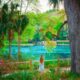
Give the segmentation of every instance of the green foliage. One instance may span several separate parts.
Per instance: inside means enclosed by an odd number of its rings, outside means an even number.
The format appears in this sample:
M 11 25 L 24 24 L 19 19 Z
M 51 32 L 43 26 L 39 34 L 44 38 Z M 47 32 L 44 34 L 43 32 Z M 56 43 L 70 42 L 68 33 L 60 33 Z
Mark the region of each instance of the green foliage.
M 2 23 L 5 24 L 7 23 L 9 19 L 8 8 L 8 4 L 4 4 L 2 8 Z
M 46 32 L 46 37 L 51 40 L 52 40 L 53 36 L 51 32 L 47 31 L 49 32 Z
M 10 29 L 14 29 L 14 24 L 10 21 L 9 21 L 6 26 L 8 30 Z
M 25 27 L 29 22 L 29 20 L 27 16 L 25 15 L 17 15 L 20 13 L 17 13 L 17 9 L 16 9 L 18 5 L 16 4 L 11 3 L 10 5 L 11 5 L 10 9 L 11 8 L 9 11 L 9 6 L 6 2 L 6 4 L 3 4 L 1 12 L 2 14 L 0 20 L 0 32 L 4 32 L 4 36 L 6 32 L 8 32 L 9 29 L 14 29 L 15 30 L 17 26 L 17 31 L 19 28 L 20 27 L 21 27 L 21 31 L 23 31 Z M 14 11 L 14 9 L 15 9 L 15 10 Z
M 27 40 L 25 41 L 32 40 L 33 39 L 35 32 L 36 28 L 29 24 L 28 25 L 23 32 L 21 36 L 22 40 L 24 41 Z
M 36 32 L 33 38 L 33 41 L 37 41 L 35 42 L 40 41 L 40 36 L 39 31 L 37 34 Z
M 60 30 L 62 23 L 63 22 L 59 22 L 55 27 L 54 25 L 54 29 L 57 31 Z
M 69 60 L 60 60 L 60 62 L 59 66 L 62 67 L 69 67 L 71 63 L 71 61 Z
M 71 61 L 69 60 L 60 60 L 58 63 L 58 60 L 55 60 L 51 61 L 45 61 L 45 67 L 50 68 L 54 68 L 59 66 L 60 67 L 69 67 L 71 63 Z
M 21 33 L 22 33 L 29 22 L 29 18 L 25 15 L 21 15 L 21 17 L 17 19 L 19 20 L 16 21 L 16 31 L 18 31 L 20 27 L 20 34 Z
M 31 67 L 27 64 L 21 64 L 16 67 L 20 70 L 29 70 L 30 68 Z
M 32 12 L 31 13 L 29 12 L 28 11 L 27 15 L 29 19 L 29 23 L 27 27 L 27 29 L 26 27 L 22 35 L 23 36 L 25 36 L 22 38 L 25 38 L 26 35 L 26 39 L 28 39 L 32 40 L 32 39 L 37 37 L 38 35 L 35 37 L 34 37 L 36 33 L 37 29 L 39 33 L 37 34 L 43 34 L 39 36 L 42 38 L 44 37 L 44 34 L 45 36 L 48 29 L 49 31 L 49 27 L 51 27 L 51 31 L 50 29 L 51 34 L 57 35 L 57 33 L 61 27 L 63 21 L 60 19 L 60 15 L 58 18 L 58 16 L 54 16 L 54 14 L 52 17 L 52 13 L 51 11 L 51 15 L 50 13 L 44 13 L 40 14 L 42 13 L 36 14 Z M 44 31 L 39 31 L 41 29 Z M 54 11 L 53 14 L 55 13 Z M 51 16 L 49 16 L 50 14 Z M 28 36 L 29 34 L 29 38 Z
M 24 30 L 24 27 L 29 23 L 29 19 L 26 15 L 22 15 L 22 20 L 21 27 L 22 25 L 22 30 Z
M 24 72 L 26 71 L 22 71 L 20 72 L 14 73 L 7 76 L 3 77 L 0 78 L 2 80 L 11 80 L 9 79 L 14 80 L 19 80 L 17 79 L 22 80 L 27 80 L 25 79 L 30 80 L 48 80 L 46 79 L 51 80 L 60 80 L 58 79 L 65 80 L 79 80 L 80 79 L 80 75 L 75 73 L 70 72 L 66 72 L 60 73 L 62 72 L 58 73 L 60 72 L 56 73 L 55 71 L 48 72 L 41 75 L 40 74 L 38 71 L 30 71 Z

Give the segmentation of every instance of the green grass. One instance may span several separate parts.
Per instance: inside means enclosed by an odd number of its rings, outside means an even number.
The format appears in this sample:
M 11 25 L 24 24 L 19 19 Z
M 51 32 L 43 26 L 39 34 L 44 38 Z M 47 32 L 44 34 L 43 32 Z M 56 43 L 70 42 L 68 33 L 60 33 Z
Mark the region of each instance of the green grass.
M 2 76 L 4 77 L 0 76 L 0 80 L 61 80 L 59 79 L 64 80 L 80 80 L 80 74 L 73 73 L 69 71 L 67 71 L 61 72 L 60 68 L 65 67 L 70 67 L 70 60 L 69 59 L 67 60 L 59 60 L 61 61 L 57 60 L 49 61 L 45 61 L 44 65 L 45 63 L 45 68 L 48 68 L 49 70 L 49 71 L 41 75 L 38 70 L 39 64 L 39 62 L 35 62 L 34 61 L 33 66 L 29 66 L 31 65 L 24 63 L 26 64 L 19 64 L 15 66 L 16 65 L 12 65 L 13 68 L 11 69 L 15 69 L 14 68 L 13 66 L 18 67 L 16 69 L 16 73 L 13 71 L 10 75 L 6 76 Z M 58 67 L 59 65 L 59 70 L 56 71 L 55 68 Z M 32 67 L 32 70 L 29 68 Z M 6 66 L 5 68 L 7 68 Z
M 63 72 L 65 73 L 57 72 L 59 73 L 53 72 L 48 72 L 41 75 L 38 71 L 22 71 L 20 72 L 14 73 L 7 76 L 4 76 L 0 78 L 0 80 L 61 80 L 59 79 L 64 80 L 80 80 L 80 74 L 78 74 L 70 72 Z
M 67 59 L 59 60 L 55 59 L 57 60 L 49 61 L 45 61 L 45 67 L 58 67 L 56 66 L 63 67 L 69 67 L 71 63 L 70 59 L 66 60 Z

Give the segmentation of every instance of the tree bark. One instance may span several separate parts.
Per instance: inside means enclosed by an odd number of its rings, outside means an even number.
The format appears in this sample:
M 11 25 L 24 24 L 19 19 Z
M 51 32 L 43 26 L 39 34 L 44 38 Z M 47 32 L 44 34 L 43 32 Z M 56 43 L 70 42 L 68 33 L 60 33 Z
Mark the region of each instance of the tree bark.
M 11 43 L 13 39 L 14 35 L 14 31 L 11 29 L 9 29 L 8 34 L 9 46 L 9 59 L 11 59 Z
M 9 39 L 9 58 L 11 61 L 11 41 Z
M 20 51 L 20 39 L 21 41 L 20 34 L 20 29 L 19 27 L 18 34 L 18 60 L 20 60 L 20 54 L 21 56 Z
M 69 37 L 71 49 L 71 70 L 74 72 L 80 73 L 80 2 L 79 4 L 78 0 L 64 0 L 65 11 L 66 11 L 68 21 L 69 29 Z

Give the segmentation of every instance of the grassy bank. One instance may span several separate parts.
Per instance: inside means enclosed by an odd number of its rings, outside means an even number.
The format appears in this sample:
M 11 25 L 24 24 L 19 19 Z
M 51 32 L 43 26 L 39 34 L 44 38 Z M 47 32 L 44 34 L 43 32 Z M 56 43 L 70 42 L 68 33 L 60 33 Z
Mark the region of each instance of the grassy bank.
M 69 72 L 65 72 L 61 73 L 60 71 L 57 72 L 53 70 L 50 70 L 50 72 L 46 72 L 42 74 L 39 73 L 39 71 L 21 71 L 17 73 L 13 73 L 9 75 L 5 75 L 0 78 L 0 80 L 80 80 L 80 75 L 75 73 Z
M 16 61 L 12 62 L 14 61 L 8 61 L 0 65 L 0 74 L 10 73 L 16 71 L 26 70 L 26 71 L 31 69 L 34 70 L 38 70 L 39 66 L 39 61 L 35 61 L 29 60 L 27 61 L 19 61 L 21 62 Z M 54 69 L 58 67 L 63 68 L 65 68 L 70 67 L 71 61 L 70 63 L 70 59 L 66 59 L 68 60 L 59 60 L 45 61 L 44 63 L 45 69 Z
M 38 70 L 39 66 L 39 62 L 37 61 L 33 61 L 33 62 L 30 60 L 31 61 L 19 62 L 14 61 L 16 62 L 8 62 L 8 63 L 3 65 L 2 68 L 0 65 L 0 75 L 3 75 L 1 76 L 0 76 L 0 80 L 80 80 L 80 75 L 75 73 L 73 73 L 66 69 L 69 67 L 70 67 L 71 61 L 70 63 L 70 59 L 64 59 L 66 60 L 62 59 L 61 60 L 57 59 L 59 60 L 52 60 L 50 61 L 48 60 L 44 62 L 45 68 L 45 70 L 43 74 L 41 74 Z M 3 72 L 8 71 L 5 73 Z M 66 68 L 65 69 L 65 70 L 62 69 Z M 2 70 L 2 74 L 1 72 Z

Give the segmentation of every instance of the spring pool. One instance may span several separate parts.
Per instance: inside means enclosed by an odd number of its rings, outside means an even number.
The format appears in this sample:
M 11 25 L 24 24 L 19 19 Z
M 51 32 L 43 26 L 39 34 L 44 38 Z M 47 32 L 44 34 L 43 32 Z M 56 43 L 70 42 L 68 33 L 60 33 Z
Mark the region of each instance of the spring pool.
M 26 60 L 26 59 L 30 59 L 30 58 L 35 60 L 39 60 L 40 55 L 44 55 L 46 61 L 47 60 L 52 60 L 58 58 L 58 57 L 63 58 L 69 58 L 70 56 L 70 48 L 69 44 L 65 45 L 58 45 L 60 44 L 57 45 L 49 51 L 46 47 L 41 45 L 27 46 L 21 46 L 20 49 L 21 54 L 23 59 Z M 19 46 L 12 46 L 11 54 L 13 59 L 17 59 L 18 47 Z M 9 50 L 8 46 L 7 48 L 5 48 L 4 54 L 7 54 Z

